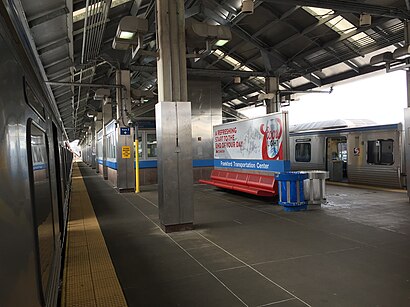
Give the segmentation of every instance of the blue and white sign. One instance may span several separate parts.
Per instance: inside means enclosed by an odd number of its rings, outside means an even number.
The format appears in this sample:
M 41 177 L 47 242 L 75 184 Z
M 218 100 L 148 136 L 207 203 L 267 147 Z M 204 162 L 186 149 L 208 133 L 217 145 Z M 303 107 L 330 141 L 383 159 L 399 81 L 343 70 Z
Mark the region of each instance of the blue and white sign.
M 120 127 L 120 135 L 130 135 L 130 127 Z
M 239 159 L 241 160 L 227 159 L 214 159 L 214 167 L 221 168 L 227 168 L 249 170 L 253 170 L 275 172 L 285 172 L 290 170 L 290 160 L 247 160 Z

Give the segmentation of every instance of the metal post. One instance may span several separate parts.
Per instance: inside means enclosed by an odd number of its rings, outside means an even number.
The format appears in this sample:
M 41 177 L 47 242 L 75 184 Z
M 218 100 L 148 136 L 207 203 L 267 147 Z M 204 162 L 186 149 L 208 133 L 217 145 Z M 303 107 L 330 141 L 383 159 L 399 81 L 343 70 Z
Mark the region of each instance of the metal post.
M 158 88 L 158 103 L 156 107 L 156 126 L 158 153 L 158 171 L 159 215 L 162 228 L 167 232 L 193 229 L 193 198 L 192 194 L 193 184 L 192 153 L 191 105 L 188 101 L 187 85 L 184 4 L 184 0 L 158 0 L 156 20 L 157 24 L 157 34 L 159 50 L 159 58 L 157 64 Z
M 140 191 L 139 173 L 139 162 L 138 147 L 139 145 L 138 138 L 136 138 L 135 143 L 134 149 L 135 151 L 135 193 L 139 193 Z
M 266 101 L 267 114 L 279 112 L 280 110 L 280 105 L 279 84 L 279 79 L 276 77 L 266 77 L 265 80 L 266 93 L 271 93 L 275 94 L 273 98 Z

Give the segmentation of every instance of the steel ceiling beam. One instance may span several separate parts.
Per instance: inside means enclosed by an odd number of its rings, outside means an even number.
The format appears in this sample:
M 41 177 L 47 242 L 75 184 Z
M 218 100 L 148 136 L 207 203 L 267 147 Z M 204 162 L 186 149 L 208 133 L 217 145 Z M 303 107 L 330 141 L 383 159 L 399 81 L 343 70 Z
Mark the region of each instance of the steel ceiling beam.
M 68 8 L 64 5 L 58 7 L 34 16 L 30 16 L 28 19 L 28 23 L 30 27 L 31 28 L 51 20 L 60 16 L 68 14 L 69 12 Z
M 130 15 L 135 16 L 139 15 L 138 14 L 138 10 L 139 12 L 142 2 L 142 0 L 134 0 L 132 4 L 131 10 L 130 11 Z
M 350 70 L 345 72 L 322 79 L 322 85 L 328 85 L 351 78 L 355 77 L 359 75 L 363 75 L 374 72 L 376 71 L 385 69 L 385 67 L 381 66 L 372 66 L 368 65 L 368 66 L 361 67 L 359 70 L 359 74 L 357 74 L 355 70 Z M 309 90 L 315 88 L 315 87 L 312 83 L 308 83 L 294 88 L 295 91 L 304 91 Z
M 53 50 L 65 45 L 69 44 L 70 40 L 69 39 L 65 34 L 64 36 L 60 38 L 47 43 L 37 47 L 37 52 L 38 50 L 39 55 L 43 55 L 45 53 Z
M 188 75 L 193 76 L 202 76 L 225 77 L 233 77 L 237 76 L 245 78 L 252 77 L 262 76 L 263 77 L 269 75 L 265 72 L 261 71 L 252 71 L 230 70 L 208 69 L 191 68 L 187 68 Z M 131 71 L 145 72 L 156 73 L 156 66 L 140 65 L 131 65 L 130 68 Z
M 338 0 L 263 0 L 264 2 L 271 3 L 277 3 L 291 5 L 309 6 L 328 9 L 331 9 L 335 11 L 347 12 L 360 14 L 363 13 L 367 13 L 374 16 L 380 16 L 392 18 L 406 19 L 410 19 L 410 12 L 404 9 L 397 7 L 392 7 L 369 4 L 361 3 L 356 1 Z
M 299 65 L 293 61 L 294 62 L 289 62 L 287 58 L 275 51 L 268 50 L 269 46 L 265 43 L 254 37 L 246 31 L 241 27 L 237 25 L 231 25 L 231 31 L 243 40 L 249 43 L 261 52 L 265 52 L 269 54 L 276 59 L 283 65 L 285 64 L 295 69 L 300 69 Z M 227 21 L 217 14 L 211 10 L 205 7 L 204 12 L 209 18 L 213 19 L 219 23 L 223 25 L 223 24 L 227 24 Z
M 314 84 L 315 86 L 320 87 L 322 86 L 322 80 L 316 76 L 311 73 L 309 74 L 307 74 L 303 76 L 306 79 L 310 82 Z
M 336 44 L 345 40 L 355 35 L 366 31 L 378 25 L 385 23 L 385 22 L 389 20 L 385 18 L 381 18 L 373 22 L 371 26 L 363 27 L 357 29 L 341 35 L 336 39 L 327 42 L 322 45 L 306 51 L 307 52 L 300 53 L 295 57 L 292 59 L 296 60 L 303 59 L 314 53 Z
M 299 7 L 295 8 L 292 8 L 289 10 L 285 12 L 280 16 L 279 17 L 275 15 L 273 21 L 269 22 L 263 26 L 252 35 L 255 39 L 256 38 L 262 34 L 263 34 L 265 30 L 288 17 L 292 15 L 298 8 Z M 234 53 L 239 47 L 243 45 L 243 42 L 240 42 L 230 49 L 229 51 L 225 52 L 226 55 L 230 55 Z M 207 68 L 211 67 L 218 63 L 218 62 L 222 60 L 219 57 L 218 59 L 208 65 L 207 64 Z M 239 19 L 240 18 L 236 18 L 233 22 L 230 23 L 231 26 L 236 25 Z M 258 1 L 254 3 L 256 9 L 256 3 L 258 3 L 258 6 L 262 4 L 262 1 Z M 246 15 L 242 14 L 238 16 L 240 16 L 242 20 Z M 246 65 L 252 61 L 248 60 L 247 60 L 245 64 Z M 254 58 L 256 59 L 258 58 L 262 55 L 259 55 Z

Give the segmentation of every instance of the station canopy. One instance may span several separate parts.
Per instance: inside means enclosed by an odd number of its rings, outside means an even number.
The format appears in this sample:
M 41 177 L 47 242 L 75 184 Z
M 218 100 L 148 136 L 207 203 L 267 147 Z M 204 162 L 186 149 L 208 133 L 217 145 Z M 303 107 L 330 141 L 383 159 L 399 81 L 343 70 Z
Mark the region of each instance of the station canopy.
M 222 83 L 222 96 L 224 114 L 236 115 L 238 109 L 260 103 L 257 96 L 265 92 L 265 76 L 279 77 L 280 90 L 287 93 L 310 90 L 385 68 L 384 66 L 370 66 L 370 58 L 374 55 L 404 46 L 404 21 L 410 18 L 405 1 L 385 0 L 364 1 L 330 0 L 257 0 L 253 2 L 254 10 L 252 14 L 242 12 L 242 0 L 185 0 L 185 23 L 198 22 L 229 27 L 233 38 L 224 44 L 213 45 L 211 50 L 197 50 L 187 47 L 187 53 L 197 52 L 201 57 L 187 59 L 188 78 L 219 78 Z M 156 51 L 155 0 L 15 0 L 19 15 L 45 81 L 108 84 L 115 84 L 115 69 L 130 69 L 133 89 L 152 92 L 147 97 L 133 101 L 133 113 L 136 117 L 147 118 L 153 117 L 157 94 L 156 75 L 156 59 L 152 52 L 142 52 L 132 59 L 131 50 L 113 50 L 112 45 L 120 20 L 125 16 L 137 16 L 148 20 L 149 29 L 143 38 L 141 51 Z M 101 111 L 101 102 L 93 100 L 95 88 L 52 84 L 48 88 L 59 109 L 60 115 L 70 140 L 81 138 L 89 126 L 93 112 Z

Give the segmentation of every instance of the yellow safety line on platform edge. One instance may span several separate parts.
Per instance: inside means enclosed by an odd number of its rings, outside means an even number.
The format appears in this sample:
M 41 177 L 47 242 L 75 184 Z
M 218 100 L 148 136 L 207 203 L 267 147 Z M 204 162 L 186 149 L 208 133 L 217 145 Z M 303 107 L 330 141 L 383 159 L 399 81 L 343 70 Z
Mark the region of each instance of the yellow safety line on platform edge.
M 406 193 L 407 191 L 408 190 L 400 189 L 386 188 L 374 186 L 372 186 L 357 184 L 346 183 L 342 182 L 326 181 L 326 184 L 338 186 L 342 186 L 355 188 L 364 189 L 376 190 L 388 192 L 402 193 Z
M 94 211 L 85 185 L 79 169 L 77 163 L 75 163 L 73 169 L 71 198 L 70 203 L 70 210 L 67 233 L 65 265 L 64 270 L 61 306 L 66 307 L 84 307 L 82 306 L 109 307 L 115 306 L 122 307 L 126 307 L 127 304 L 119 282 Z

